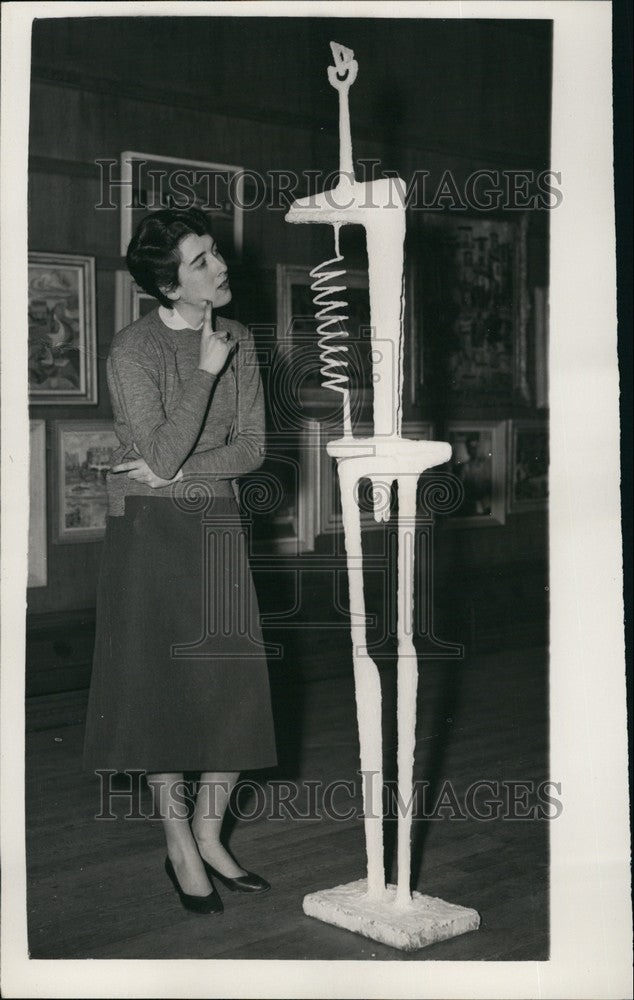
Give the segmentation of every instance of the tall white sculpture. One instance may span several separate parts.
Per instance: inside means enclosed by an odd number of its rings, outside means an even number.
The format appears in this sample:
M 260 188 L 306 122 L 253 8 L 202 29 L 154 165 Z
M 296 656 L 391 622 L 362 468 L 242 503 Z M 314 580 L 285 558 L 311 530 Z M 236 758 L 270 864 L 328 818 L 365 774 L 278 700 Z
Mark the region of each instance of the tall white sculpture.
M 327 443 L 328 454 L 337 459 L 341 495 L 349 584 L 353 662 L 363 784 L 364 823 L 367 857 L 367 879 L 306 895 L 303 904 L 304 913 L 408 951 L 479 927 L 478 912 L 410 891 L 411 845 L 411 807 L 398 816 L 397 885 L 386 885 L 383 857 L 381 691 L 378 667 L 367 652 L 360 513 L 356 500 L 359 481 L 368 477 L 372 481 L 375 519 L 387 520 L 391 511 L 385 501 L 395 480 L 398 484 L 398 641 L 397 648 L 398 788 L 401 802 L 412 802 L 416 712 L 417 656 L 413 641 L 414 545 L 417 481 L 421 472 L 450 460 L 450 444 L 401 438 L 403 373 L 403 275 L 405 224 L 405 183 L 398 177 L 362 183 L 354 179 L 348 95 L 359 69 L 352 50 L 331 41 L 335 66 L 328 66 L 328 79 L 339 94 L 340 168 L 338 184 L 328 191 L 293 202 L 285 220 L 292 223 L 328 223 L 334 227 L 336 256 L 313 270 L 324 384 L 343 395 L 343 437 Z M 340 325 L 346 321 L 346 303 L 337 297 L 346 287 L 336 283 L 345 273 L 339 248 L 339 229 L 344 224 L 360 224 L 365 228 L 367 241 L 374 397 L 374 436 L 362 439 L 352 434 L 349 386 Z

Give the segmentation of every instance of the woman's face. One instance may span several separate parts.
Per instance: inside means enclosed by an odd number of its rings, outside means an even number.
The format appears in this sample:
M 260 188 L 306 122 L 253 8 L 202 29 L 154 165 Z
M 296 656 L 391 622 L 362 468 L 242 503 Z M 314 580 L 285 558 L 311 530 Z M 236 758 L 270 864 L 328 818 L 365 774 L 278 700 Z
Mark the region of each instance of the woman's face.
M 201 235 L 187 234 L 178 245 L 181 261 L 178 271 L 179 286 L 166 294 L 175 302 L 179 301 L 193 306 L 204 307 L 209 300 L 214 308 L 219 308 L 231 301 L 232 295 L 228 280 L 228 272 L 226 264 L 211 236 L 207 234 Z

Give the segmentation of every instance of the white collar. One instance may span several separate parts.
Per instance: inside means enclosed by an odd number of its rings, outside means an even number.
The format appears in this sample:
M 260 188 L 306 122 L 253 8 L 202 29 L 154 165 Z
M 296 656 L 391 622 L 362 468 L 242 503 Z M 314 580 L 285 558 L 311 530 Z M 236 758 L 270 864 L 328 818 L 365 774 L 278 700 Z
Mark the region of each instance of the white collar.
M 176 308 L 169 309 L 159 304 L 159 316 L 163 323 L 169 328 L 173 330 L 192 329 L 201 329 L 203 324 L 196 328 L 191 327 L 183 318 Z

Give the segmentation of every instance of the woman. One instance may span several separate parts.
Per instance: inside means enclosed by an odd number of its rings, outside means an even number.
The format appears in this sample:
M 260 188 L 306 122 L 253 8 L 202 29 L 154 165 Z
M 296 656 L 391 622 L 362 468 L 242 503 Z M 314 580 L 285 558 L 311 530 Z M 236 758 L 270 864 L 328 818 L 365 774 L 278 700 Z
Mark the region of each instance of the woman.
M 109 514 L 98 589 L 96 641 L 84 747 L 84 766 L 88 769 L 145 770 L 168 842 L 165 869 L 186 909 L 212 914 L 223 910 L 212 876 L 234 891 L 261 892 L 271 887 L 264 879 L 241 867 L 220 843 L 222 820 L 241 770 L 275 766 L 276 757 L 267 669 L 258 619 L 258 610 L 234 491 L 235 478 L 261 466 L 264 452 L 264 398 L 252 336 L 235 320 L 213 320 L 213 311 L 232 300 L 226 265 L 215 244 L 207 216 L 195 209 L 158 211 L 141 222 L 128 248 L 127 265 L 136 283 L 159 300 L 159 307 L 115 335 L 106 365 L 116 433 L 120 442 L 107 478 Z M 191 825 L 183 815 L 182 796 L 184 772 L 201 771 Z

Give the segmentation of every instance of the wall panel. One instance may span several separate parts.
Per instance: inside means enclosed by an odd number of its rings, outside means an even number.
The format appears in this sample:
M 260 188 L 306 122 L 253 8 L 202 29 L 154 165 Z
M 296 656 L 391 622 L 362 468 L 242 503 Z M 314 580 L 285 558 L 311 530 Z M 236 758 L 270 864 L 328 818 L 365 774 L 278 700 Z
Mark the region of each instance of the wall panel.
M 30 129 L 29 236 L 31 249 L 90 254 L 96 257 L 99 404 L 91 407 L 32 407 L 32 416 L 47 420 L 49 449 L 52 441 L 52 421 L 59 419 L 107 419 L 111 414 L 105 381 L 105 360 L 114 332 L 114 271 L 119 265 L 119 211 L 95 209 L 101 197 L 97 159 L 117 159 L 124 149 L 241 165 L 270 177 L 270 171 L 336 170 L 338 163 L 338 140 L 333 95 L 324 82 L 331 22 L 259 18 L 246 24 L 235 19 L 182 19 L 153 32 L 151 45 L 140 19 L 97 19 L 71 19 L 38 22 L 34 39 Z M 547 164 L 550 55 L 549 30 L 538 26 L 470 24 L 451 45 L 445 21 L 405 28 L 390 21 L 370 23 L 341 21 L 342 40 L 354 46 L 362 67 L 364 93 L 353 94 L 352 113 L 356 157 L 374 158 L 408 178 L 418 168 L 428 169 L 434 179 L 450 168 L 459 184 L 478 167 L 538 167 Z M 314 265 L 332 254 L 332 233 L 327 227 L 286 225 L 283 208 L 264 206 L 245 213 L 244 260 L 234 270 L 235 316 L 253 324 L 275 321 L 275 270 L 277 263 Z M 546 514 L 537 512 L 509 517 L 504 528 L 439 531 L 439 560 L 444 572 L 460 566 L 491 568 L 545 558 Z M 52 545 L 49 512 L 48 586 L 29 591 L 29 611 L 62 613 L 93 606 L 101 545 Z M 529 285 L 544 285 L 547 272 L 547 219 L 534 215 L 529 236 Z M 425 403 L 415 409 L 406 401 L 405 419 L 435 419 Z M 393 50 L 398 51 L 399 79 L 394 74 Z M 512 416 L 508 411 L 487 413 L 487 418 Z M 458 415 L 471 420 L 479 414 L 466 409 Z

